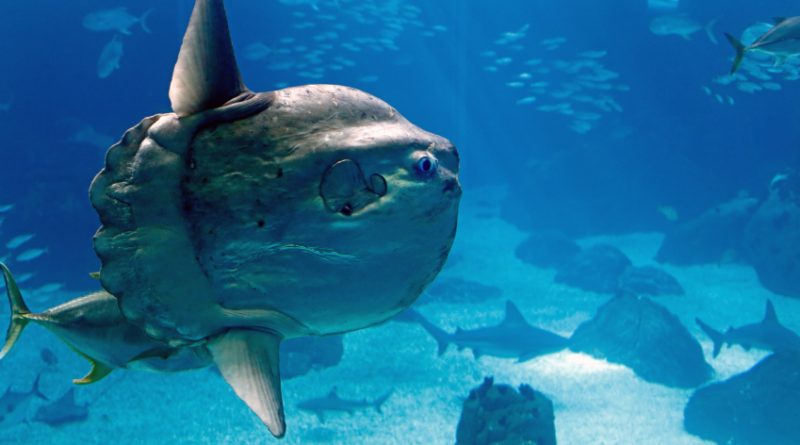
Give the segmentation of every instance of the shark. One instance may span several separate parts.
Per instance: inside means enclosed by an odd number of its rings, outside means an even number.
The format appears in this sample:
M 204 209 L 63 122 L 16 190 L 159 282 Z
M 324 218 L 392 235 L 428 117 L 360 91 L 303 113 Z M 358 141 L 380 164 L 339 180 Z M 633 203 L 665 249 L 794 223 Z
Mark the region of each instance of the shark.
M 22 405 L 34 397 L 37 397 L 44 400 L 49 400 L 39 389 L 39 385 L 41 374 L 39 374 L 33 382 L 32 387 L 29 391 L 16 391 L 9 386 L 0 398 L 0 422 L 17 410 Z
M 34 421 L 41 422 L 53 427 L 58 427 L 66 424 L 83 421 L 87 419 L 89 414 L 89 403 L 80 405 L 75 402 L 75 388 L 72 387 L 58 399 L 48 404 L 40 406 L 37 410 L 33 418 Z
M 771 300 L 767 300 L 764 317 L 760 322 L 744 325 L 740 327 L 730 327 L 723 333 L 714 329 L 700 319 L 696 318 L 697 325 L 711 338 L 713 345 L 713 356 L 717 357 L 724 344 L 732 345 L 737 344 L 747 349 L 754 348 L 776 351 L 800 351 L 800 335 L 780 324 L 779 320 Z
M 532 326 L 525 319 L 517 307 L 512 301 L 508 300 L 506 304 L 504 321 L 497 325 L 468 330 L 459 328 L 453 333 L 449 333 L 431 323 L 419 313 L 410 309 L 394 319 L 398 321 L 415 322 L 421 325 L 437 342 L 439 355 L 444 354 L 450 344 L 455 344 L 459 350 L 470 349 L 476 359 L 484 355 L 505 358 L 515 358 L 520 362 L 525 362 L 539 356 L 557 352 L 567 347 L 569 342 L 567 338 L 546 330 Z
M 337 388 L 333 387 L 329 393 L 323 397 L 313 398 L 302 401 L 297 404 L 298 409 L 310 412 L 316 415 L 320 422 L 324 423 L 326 414 L 336 412 L 346 412 L 350 414 L 357 410 L 372 408 L 378 413 L 382 413 L 382 406 L 392 394 L 394 390 L 389 390 L 388 392 L 372 401 L 364 399 L 358 400 L 343 399 L 338 395 Z

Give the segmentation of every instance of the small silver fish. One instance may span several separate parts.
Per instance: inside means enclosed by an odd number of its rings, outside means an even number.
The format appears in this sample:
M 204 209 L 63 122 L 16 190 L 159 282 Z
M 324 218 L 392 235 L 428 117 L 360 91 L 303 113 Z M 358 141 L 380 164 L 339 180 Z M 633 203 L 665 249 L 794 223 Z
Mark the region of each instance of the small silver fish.
M 11 110 L 13 103 L 14 98 L 12 96 L 5 102 L 0 103 L 0 111 L 3 112 L 8 112 Z
M 22 234 L 15 237 L 10 240 L 6 243 L 6 248 L 10 249 L 14 249 L 22 245 L 30 240 L 35 237 L 35 234 L 26 233 L 28 234 Z
M 125 7 L 119 7 L 111 9 L 98 11 L 87 14 L 83 20 L 83 27 L 91 31 L 100 32 L 114 31 L 126 35 L 131 35 L 130 27 L 138 23 L 145 32 L 152 33 L 146 21 L 149 16 L 153 11 L 152 9 L 147 10 L 138 18 L 130 14 Z
M 36 248 L 30 249 L 25 251 L 16 257 L 16 261 L 23 262 L 31 261 L 40 257 L 44 254 L 48 252 L 48 249 L 44 248 Z
M 50 293 L 58 291 L 64 288 L 64 284 L 60 283 L 48 283 L 37 288 L 32 292 L 37 293 Z
M 261 42 L 255 42 L 245 47 L 244 52 L 243 51 L 245 60 L 255 61 L 260 60 L 265 58 L 272 53 L 272 49 L 263 43 Z
M 690 40 L 692 35 L 699 31 L 704 30 L 708 38 L 713 44 L 717 44 L 718 42 L 713 32 L 713 27 L 716 23 L 717 19 L 711 20 L 705 27 L 685 14 L 680 15 L 669 15 L 657 17 L 651 21 L 649 28 L 653 34 L 660 36 L 674 35 L 679 36 L 686 40 Z
M 120 68 L 120 61 L 124 52 L 122 42 L 116 34 L 115 34 L 112 40 L 105 45 L 98 60 L 97 69 L 98 78 L 104 79 L 108 77 L 116 70 Z
M 96 148 L 105 150 L 112 145 L 115 141 L 113 137 L 97 132 L 92 125 L 85 125 L 75 132 L 69 139 L 70 142 L 75 142 L 75 143 L 88 145 Z

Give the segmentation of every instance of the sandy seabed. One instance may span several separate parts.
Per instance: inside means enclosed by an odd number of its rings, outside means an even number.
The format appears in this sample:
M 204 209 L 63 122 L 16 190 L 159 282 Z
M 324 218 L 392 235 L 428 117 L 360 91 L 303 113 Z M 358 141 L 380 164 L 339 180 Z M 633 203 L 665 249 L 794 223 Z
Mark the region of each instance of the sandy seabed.
M 555 407 L 557 438 L 559 445 L 708 444 L 682 430 L 683 408 L 692 392 L 644 382 L 625 367 L 566 350 L 519 364 L 515 360 L 486 357 L 475 360 L 470 351 L 457 351 L 453 345 L 439 358 L 434 340 L 417 325 L 393 322 L 345 336 L 345 353 L 340 365 L 287 381 L 283 386 L 288 430 L 283 444 L 453 444 L 463 398 L 486 376 L 494 376 L 496 383 L 528 384 L 550 397 Z M 77 401 L 90 404 L 90 417 L 85 421 L 54 428 L 29 420 L 41 402 L 32 399 L 0 423 L 0 444 L 232 444 L 277 443 L 217 374 L 204 370 L 176 374 L 158 374 L 119 370 L 101 382 L 77 389 Z M 487 188 L 471 192 L 463 202 L 459 231 L 452 255 L 459 260 L 443 271 L 439 278 L 460 277 L 502 288 L 504 297 L 478 304 L 427 304 L 419 309 L 425 316 L 448 331 L 494 324 L 503 318 L 504 299 L 514 300 L 530 323 L 568 336 L 610 297 L 553 283 L 554 272 L 525 264 L 514 256 L 514 249 L 526 235 L 497 216 L 502 189 Z M 761 320 L 766 299 L 771 297 L 782 324 L 800 332 L 800 301 L 774 295 L 761 286 L 752 268 L 737 263 L 691 267 L 661 266 L 681 282 L 687 295 L 655 299 L 676 314 L 701 343 L 719 381 L 749 368 L 767 354 L 762 351 L 746 351 L 738 347 L 724 349 L 717 359 L 710 358 L 711 343 L 693 323 L 696 316 L 721 329 Z M 0 392 L 8 385 L 20 390 L 28 389 L 36 374 L 45 367 L 39 353 L 45 346 L 56 353 L 60 364 L 42 375 L 42 392 L 55 399 L 68 390 L 72 378 L 81 377 L 89 365 L 41 327 L 30 326 L 12 353 L 0 365 Z M 372 410 L 329 416 L 323 424 L 312 414 L 297 410 L 296 403 L 307 398 L 323 396 L 335 385 L 341 397 L 374 399 L 392 388 L 394 392 L 380 414 Z M 606 236 L 580 240 L 580 244 L 609 243 L 623 250 L 636 265 L 652 264 L 663 235 L 656 233 L 640 233 L 621 236 Z M 59 302 L 80 294 L 72 292 L 59 295 Z M 36 310 L 45 310 L 32 298 L 31 307 Z M 0 316 L 8 317 L 7 308 L 1 309 Z

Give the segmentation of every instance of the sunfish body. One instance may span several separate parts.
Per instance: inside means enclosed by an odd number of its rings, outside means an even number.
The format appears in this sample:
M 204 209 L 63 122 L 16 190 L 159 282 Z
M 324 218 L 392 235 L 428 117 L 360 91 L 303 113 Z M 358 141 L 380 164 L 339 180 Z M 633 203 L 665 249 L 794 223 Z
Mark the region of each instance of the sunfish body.
M 173 72 L 169 93 L 172 112 L 144 118 L 107 151 L 104 167 L 91 184 L 89 196 L 102 224 L 95 235 L 93 247 L 102 264 L 100 278 L 103 289 L 116 298 L 122 317 L 153 340 L 181 352 L 193 347 L 210 352 L 211 360 L 236 393 L 277 438 L 286 433 L 278 360 L 280 342 L 285 338 L 342 333 L 383 323 L 412 304 L 443 267 L 455 237 L 461 192 L 458 153 L 451 141 L 415 126 L 384 101 L 357 89 L 333 85 L 308 85 L 255 94 L 244 85 L 237 66 L 222 0 L 197 0 Z
M 469 330 L 458 329 L 453 333 L 448 333 L 429 322 L 422 315 L 410 310 L 396 319 L 400 321 L 411 321 L 419 323 L 437 342 L 439 355 L 443 354 L 451 343 L 456 345 L 460 349 L 470 349 L 476 358 L 485 355 L 504 358 L 516 358 L 520 363 L 540 356 L 559 351 L 567 347 L 568 339 L 548 331 L 529 325 L 513 302 L 507 300 L 506 307 L 506 314 L 504 319 L 499 325 Z
M 746 349 L 755 348 L 773 351 L 782 351 L 787 350 L 800 351 L 800 335 L 780 324 L 772 303 L 769 299 L 766 304 L 765 315 L 762 321 L 738 327 L 731 327 L 723 333 L 715 330 L 698 318 L 696 321 L 701 328 L 711 339 L 713 343 L 713 357 L 717 356 L 725 344 L 731 345 L 738 344 Z
M 86 29 L 97 32 L 115 31 L 125 35 L 131 35 L 130 28 L 138 23 L 146 33 L 151 33 L 146 21 L 153 9 L 149 9 L 139 17 L 134 16 L 129 13 L 125 7 L 119 7 L 111 9 L 93 12 L 86 15 L 83 20 L 83 25 Z
M 344 399 L 339 396 L 335 387 L 324 397 L 314 398 L 299 402 L 296 408 L 315 414 L 321 422 L 325 422 L 325 416 L 330 413 L 342 412 L 346 412 L 350 414 L 357 410 L 372 408 L 379 413 L 382 413 L 381 409 L 383 405 L 393 392 L 392 390 L 372 401 L 364 399 L 360 400 L 354 400 Z
M 735 74 L 747 52 L 755 51 L 769 54 L 775 57 L 777 65 L 781 64 L 789 57 L 800 54 L 800 16 L 786 18 L 777 18 L 775 25 L 751 44 L 746 46 L 735 37 L 726 33 L 725 35 L 736 51 L 736 55 L 730 72 Z
M 92 368 L 84 378 L 74 380 L 79 384 L 92 383 L 104 377 L 115 368 L 131 368 L 161 371 L 177 371 L 202 367 L 210 365 L 210 358 L 203 348 L 188 348 L 176 349 L 148 337 L 141 329 L 127 321 L 120 312 L 117 300 L 109 293 L 102 291 L 75 299 L 40 313 L 32 313 L 26 306 L 16 283 L 7 267 L 0 263 L 12 312 L 12 321 L 5 344 L 0 352 L 0 360 L 9 352 L 27 323 L 34 322 L 54 333 L 74 350 L 91 362 Z

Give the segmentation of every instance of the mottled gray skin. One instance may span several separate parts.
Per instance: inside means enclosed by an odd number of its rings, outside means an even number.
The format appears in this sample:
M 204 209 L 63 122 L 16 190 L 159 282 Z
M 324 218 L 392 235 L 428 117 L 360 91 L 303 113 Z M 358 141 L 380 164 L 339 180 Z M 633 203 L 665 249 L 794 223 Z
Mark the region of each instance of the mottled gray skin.
M 410 305 L 443 266 L 455 234 L 460 191 L 457 153 L 450 141 L 415 127 L 385 102 L 358 90 L 342 86 L 310 85 L 254 95 L 245 95 L 222 107 L 182 118 L 170 113 L 147 118 L 108 152 L 106 166 L 93 183 L 90 196 L 103 224 L 95 238 L 95 248 L 102 261 L 102 286 L 118 298 L 124 317 L 143 328 L 152 337 L 176 346 L 197 343 L 229 328 L 257 328 L 287 337 L 345 332 L 380 323 Z M 334 174 L 335 203 L 345 202 L 349 192 L 353 202 L 347 212 L 330 205 L 321 192 L 330 169 L 341 160 L 353 160 L 367 179 L 379 174 L 387 184 L 383 195 Z M 438 170 L 430 177 L 419 176 L 413 166 L 422 155 L 438 160 Z

